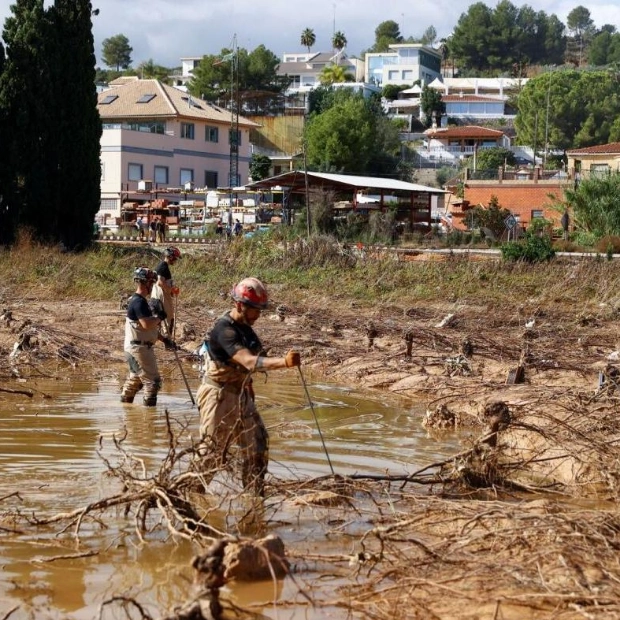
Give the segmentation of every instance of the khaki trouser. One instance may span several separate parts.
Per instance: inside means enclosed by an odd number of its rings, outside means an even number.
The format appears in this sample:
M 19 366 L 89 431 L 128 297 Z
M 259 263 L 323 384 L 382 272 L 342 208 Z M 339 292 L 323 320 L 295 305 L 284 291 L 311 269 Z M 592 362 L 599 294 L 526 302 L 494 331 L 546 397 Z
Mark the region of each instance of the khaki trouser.
M 206 377 L 198 390 L 196 398 L 200 414 L 200 431 L 202 448 L 204 452 L 202 469 L 209 467 L 213 469 L 221 467 L 226 463 L 229 448 L 233 443 L 239 447 L 242 464 L 242 482 L 246 489 L 252 488 L 259 496 L 264 494 L 264 477 L 267 471 L 268 461 L 268 434 L 263 422 L 255 406 L 251 384 L 240 391 L 232 387 L 217 384 Z
M 161 300 L 163 306 L 167 316 L 166 320 L 162 322 L 165 329 L 164 330 L 165 335 L 172 337 L 172 331 L 174 323 L 174 304 L 172 296 L 165 293 L 159 284 L 155 283 L 153 286 L 151 294 L 151 298 Z
M 144 386 L 144 398 L 156 397 L 162 382 L 158 369 L 154 348 L 146 345 L 131 345 L 125 351 L 125 357 L 129 366 L 130 372 L 126 380 L 122 390 L 123 395 L 129 397 L 133 397 Z

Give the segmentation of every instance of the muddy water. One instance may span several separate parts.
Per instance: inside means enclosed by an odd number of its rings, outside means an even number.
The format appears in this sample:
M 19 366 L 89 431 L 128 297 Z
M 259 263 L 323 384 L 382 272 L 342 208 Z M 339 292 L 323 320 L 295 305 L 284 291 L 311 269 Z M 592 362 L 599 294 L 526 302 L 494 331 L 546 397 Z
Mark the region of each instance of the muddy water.
M 125 448 L 153 471 L 167 450 L 164 408 L 175 420 L 187 425 L 187 435 L 197 431 L 197 412 L 191 406 L 184 383 L 167 382 L 155 410 L 147 410 L 139 404 L 123 405 L 118 402 L 118 377 L 110 377 L 95 382 L 40 380 L 27 383 L 38 390 L 36 397 L 11 396 L 0 398 L 0 499 L 18 491 L 17 495 L 0 502 L 0 514 L 17 509 L 30 514 L 49 515 L 72 510 L 118 491 L 118 482 L 109 478 L 101 455 L 114 459 L 110 438 L 126 434 Z M 7 521 L 0 521 L 0 615 L 20 605 L 10 619 L 27 618 L 26 608 L 46 609 L 34 617 L 84 619 L 98 617 L 100 602 L 120 594 L 136 598 L 156 617 L 190 596 L 192 572 L 188 565 L 196 549 L 168 540 L 163 532 L 150 537 L 148 545 L 140 545 L 129 522 L 119 512 L 107 512 L 105 525 L 88 522 L 82 528 L 79 542 L 59 526 L 16 533 L 6 532 Z M 422 411 L 405 401 L 386 404 L 378 397 L 332 385 L 308 382 L 308 388 L 335 473 L 408 473 L 460 450 L 457 438 L 444 435 L 438 441 L 427 436 L 420 424 Z M 258 405 L 271 432 L 270 471 L 281 478 L 330 474 L 329 464 L 299 377 L 289 372 L 256 383 Z M 229 587 L 228 594 L 237 604 L 250 605 L 266 602 L 266 618 L 319 618 L 296 592 L 294 584 L 286 580 L 275 589 L 272 583 Z M 280 536 L 291 546 L 312 539 L 312 553 L 348 553 L 350 544 L 312 536 L 316 521 L 279 508 L 267 519 L 265 529 Z M 276 610 L 268 603 L 275 600 L 299 600 L 301 604 Z M 228 512 L 221 515 L 221 527 L 230 526 Z M 346 613 L 335 611 L 330 617 L 346 617 Z

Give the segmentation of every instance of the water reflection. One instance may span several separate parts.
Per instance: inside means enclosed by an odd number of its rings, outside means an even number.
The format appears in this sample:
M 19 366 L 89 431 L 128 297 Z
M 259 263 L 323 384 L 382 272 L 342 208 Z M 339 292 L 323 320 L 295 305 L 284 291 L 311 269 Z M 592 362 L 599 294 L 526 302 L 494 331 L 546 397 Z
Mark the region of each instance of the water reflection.
M 198 432 L 198 412 L 191 406 L 184 383 L 167 382 L 154 410 L 138 404 L 122 405 L 119 401 L 119 382 L 114 376 L 96 382 L 39 380 L 34 387 L 52 398 L 11 396 L 0 400 L 0 499 L 18 490 L 20 499 L 13 497 L 0 503 L 1 513 L 14 509 L 46 515 L 73 510 L 119 490 L 117 481 L 107 476 L 102 456 L 113 461 L 119 457 L 110 439 L 124 437 L 124 448 L 142 461 L 151 472 L 157 469 L 168 449 L 166 409 L 176 432 L 182 432 L 182 443 Z M 169 542 L 162 533 L 159 544 L 140 545 L 133 533 L 133 524 L 119 512 L 106 516 L 106 524 L 85 522 L 79 545 L 69 534 L 58 535 L 58 529 L 35 530 L 21 536 L 4 533 L 0 539 L 0 561 L 4 570 L 0 582 L 0 613 L 21 602 L 55 609 L 51 617 L 91 620 L 102 601 L 119 594 L 135 597 L 155 616 L 189 596 L 192 591 L 190 561 L 195 551 L 190 545 Z M 420 424 L 421 413 L 404 400 L 396 403 L 338 386 L 308 383 L 308 388 L 335 473 L 409 473 L 459 450 L 457 439 L 437 441 L 427 436 Z M 271 435 L 270 472 L 280 478 L 327 475 L 331 472 L 312 412 L 298 378 L 282 374 L 256 383 L 257 401 Z M 268 529 L 290 543 L 308 540 L 317 524 L 312 519 L 282 510 L 276 521 L 270 513 L 267 526 L 258 511 L 236 506 L 215 506 L 220 512 L 218 526 L 263 534 Z M 231 586 L 230 593 L 241 605 L 274 599 L 273 583 L 248 586 Z M 333 552 L 335 541 L 315 541 L 317 552 Z M 287 581 L 277 586 L 287 598 L 294 598 L 295 586 Z M 278 618 L 313 617 L 304 604 L 303 611 L 284 616 L 280 609 Z M 229 516 L 246 512 L 247 521 L 232 523 Z

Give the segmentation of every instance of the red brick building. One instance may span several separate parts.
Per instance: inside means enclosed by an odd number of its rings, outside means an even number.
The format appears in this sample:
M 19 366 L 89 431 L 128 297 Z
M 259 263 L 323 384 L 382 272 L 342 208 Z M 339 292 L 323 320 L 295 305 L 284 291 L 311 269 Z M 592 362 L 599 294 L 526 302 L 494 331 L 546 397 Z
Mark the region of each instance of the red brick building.
M 544 172 L 537 168 L 533 170 L 499 173 L 499 178 L 491 180 L 476 180 L 465 178 L 463 186 L 463 200 L 453 197 L 448 201 L 448 209 L 452 214 L 452 221 L 455 228 L 463 230 L 467 228 L 466 219 L 467 210 L 479 206 L 487 206 L 495 196 L 500 207 L 507 209 L 515 216 L 520 226 L 526 229 L 534 218 L 544 218 L 552 222 L 554 227 L 560 227 L 560 219 L 562 212 L 555 209 L 553 205 L 563 200 L 564 188 L 573 186 L 574 181 L 566 175 L 553 171 Z

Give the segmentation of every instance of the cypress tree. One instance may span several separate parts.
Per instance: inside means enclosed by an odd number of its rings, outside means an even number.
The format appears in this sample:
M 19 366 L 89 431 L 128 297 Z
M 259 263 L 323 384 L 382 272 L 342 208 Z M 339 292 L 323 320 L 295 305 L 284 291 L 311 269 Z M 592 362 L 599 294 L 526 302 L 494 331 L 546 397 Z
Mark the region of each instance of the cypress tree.
M 42 0 L 18 0 L 11 8 L 13 15 L 6 20 L 3 36 L 6 46 L 6 60 L 0 76 L 0 131 L 6 130 L 6 180 L 0 168 L 0 182 L 9 187 L 10 204 L 13 209 L 13 231 L 17 226 L 31 229 L 37 239 L 46 242 L 60 242 L 70 249 L 82 248 L 91 242 L 94 216 L 99 209 L 100 195 L 100 150 L 101 124 L 96 105 L 94 41 L 92 36 L 91 3 L 85 0 L 57 0 L 47 11 Z
M 0 40 L 0 145 L 4 145 L 0 150 L 0 245 L 8 244 L 14 240 L 15 230 L 14 214 L 9 205 L 12 203 L 11 196 L 11 171 L 9 153 L 7 145 L 9 139 L 8 128 L 8 121 L 5 109 L 2 105 L 2 95 L 1 88 L 2 80 L 5 64 L 5 49 Z
M 3 36 L 6 46 L 6 58 L 0 84 L 0 105 L 5 129 L 7 133 L 6 147 L 9 169 L 5 171 L 8 177 L 9 193 L 8 201 L 14 226 L 30 228 L 37 237 L 46 238 L 51 234 L 48 205 L 54 167 L 53 147 L 51 132 L 53 118 L 50 103 L 52 93 L 49 77 L 49 29 L 42 0 L 18 0 L 11 8 L 13 15 L 6 20 Z
M 102 128 L 97 106 L 95 58 L 91 19 L 92 7 L 88 0 L 55 0 L 54 6 L 49 9 L 56 41 L 56 59 L 52 66 L 54 88 L 57 105 L 55 128 L 58 157 L 58 173 L 54 207 L 57 214 L 57 238 L 67 247 L 73 249 L 91 244 L 94 218 L 100 206 L 100 141 Z

